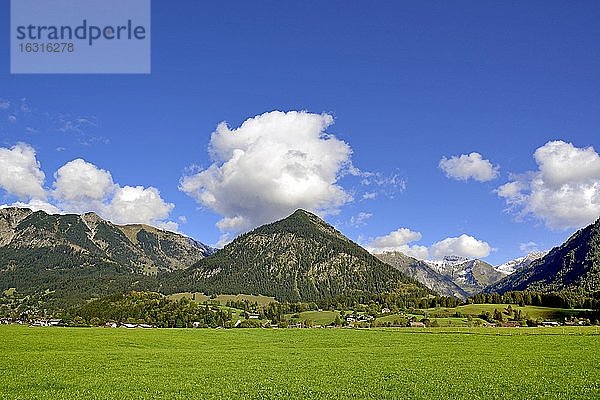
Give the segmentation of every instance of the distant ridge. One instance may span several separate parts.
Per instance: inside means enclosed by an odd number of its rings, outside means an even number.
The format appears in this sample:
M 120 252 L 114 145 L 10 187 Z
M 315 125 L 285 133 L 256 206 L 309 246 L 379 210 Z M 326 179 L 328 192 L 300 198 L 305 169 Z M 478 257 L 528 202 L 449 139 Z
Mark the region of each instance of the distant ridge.
M 420 260 L 414 258 L 397 251 L 387 252 L 374 255 L 382 261 L 396 268 L 405 274 L 417 280 L 429 288 L 441 295 L 457 297 L 461 299 L 465 299 L 470 295 L 465 290 L 458 285 L 449 277 L 441 274 L 430 267 L 427 262 Z
M 455 256 L 447 256 L 440 260 L 428 260 L 424 262 L 432 269 L 444 277 L 448 278 L 457 285 L 469 295 L 472 295 L 481 292 L 485 287 L 498 281 L 505 277 L 505 274 L 499 272 L 492 266 L 484 261 L 477 259 L 471 259 Z
M 549 251 L 533 251 L 525 256 L 514 259 L 502 264 L 495 267 L 494 268 L 498 271 L 505 274 L 512 274 L 518 270 L 528 266 L 536 260 L 541 258 L 546 255 Z

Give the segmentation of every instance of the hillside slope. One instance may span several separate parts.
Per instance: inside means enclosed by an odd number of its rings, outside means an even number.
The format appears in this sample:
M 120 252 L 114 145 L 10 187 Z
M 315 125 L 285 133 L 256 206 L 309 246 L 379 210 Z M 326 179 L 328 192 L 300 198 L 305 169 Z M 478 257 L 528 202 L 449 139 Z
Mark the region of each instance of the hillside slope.
M 376 258 L 316 216 L 303 210 L 298 210 L 287 218 L 258 228 L 239 237 L 212 256 L 202 260 L 190 269 L 172 274 L 162 288 L 167 292 L 183 287 L 191 291 L 201 291 L 209 293 L 243 293 L 273 296 L 280 300 L 306 301 L 358 293 L 378 293 L 396 291 L 425 295 L 431 293 L 426 287 Z
M 158 271 L 171 271 L 188 267 L 213 252 L 211 248 L 182 235 L 143 225 L 133 225 L 119 226 L 104 220 L 92 213 L 81 215 L 70 214 L 62 215 L 51 215 L 44 212 L 20 208 L 0 208 L 0 287 L 4 289 L 12 287 L 21 293 L 57 292 L 63 297 L 84 298 L 130 288 L 142 283 L 156 285 L 149 277 L 156 275 Z
M 485 292 L 490 293 L 494 292 L 503 293 L 507 291 L 532 290 L 545 292 L 558 291 L 575 291 L 585 294 L 589 294 L 600 291 L 600 218 L 595 223 L 576 232 L 562 245 L 553 249 L 545 256 L 532 262 L 529 266 L 519 270 L 500 281 L 486 288 Z

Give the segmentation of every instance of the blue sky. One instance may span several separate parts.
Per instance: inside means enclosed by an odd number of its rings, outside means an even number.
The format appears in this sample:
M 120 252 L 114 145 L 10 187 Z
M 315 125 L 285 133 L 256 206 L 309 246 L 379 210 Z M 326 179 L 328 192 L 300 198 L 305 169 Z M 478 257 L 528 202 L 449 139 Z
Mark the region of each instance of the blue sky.
M 103 178 L 110 172 L 113 202 L 101 207 L 116 223 L 138 218 L 119 210 L 135 187 L 149 198 L 160 191 L 157 214 L 138 216 L 159 223 L 176 222 L 180 231 L 211 245 L 297 205 L 313 205 L 347 236 L 371 247 L 427 250 L 430 256 L 446 250 L 484 258 L 494 264 L 522 255 L 526 249 L 548 249 L 600 215 L 600 173 L 598 163 L 600 116 L 600 3 L 591 1 L 567 2 L 377 2 L 237 2 L 159 1 L 152 1 L 152 74 L 141 75 L 10 75 L 9 40 L 0 40 L 0 144 L 7 163 L 30 148 L 46 177 L 41 184 L 46 192 L 64 191 L 44 199 L 64 211 L 84 211 L 88 202 L 65 187 L 83 167 Z M 272 189 L 261 180 L 278 177 L 249 162 L 235 164 L 247 183 L 207 190 L 220 204 L 211 206 L 199 195 L 216 175 L 204 174 L 197 185 L 182 191 L 182 177 L 196 177 L 213 164 L 219 173 L 227 159 L 212 160 L 207 149 L 218 124 L 225 120 L 230 128 L 219 135 L 246 135 L 239 127 L 245 120 L 274 111 L 305 111 L 311 127 L 333 117 L 323 130 L 349 146 L 351 155 L 339 146 L 319 147 L 328 141 L 317 133 L 310 136 L 316 152 L 337 151 L 341 160 L 319 169 L 318 184 L 328 184 L 319 200 L 309 199 L 315 192 L 289 194 L 278 204 L 259 195 Z M 265 118 L 253 120 L 259 133 L 248 134 L 267 147 L 277 141 L 264 126 L 274 124 L 290 151 L 304 131 L 292 114 L 266 114 Z M 28 203 L 32 193 L 20 193 L 7 178 L 0 180 L 0 204 Z M 455 176 L 439 167 L 440 159 L 463 156 L 476 170 L 464 169 L 460 159 L 450 164 Z M 0 2 L 0 25 L 7 36 L 9 23 L 8 1 Z M 256 203 L 246 208 L 231 199 L 240 197 Z M 514 188 L 500 196 L 497 189 L 512 181 Z M 55 177 L 58 169 L 79 158 L 87 164 L 70 164 Z M 465 234 L 475 239 L 441 242 Z M 221 147 L 225 153 L 237 145 L 229 142 Z M 300 166 L 313 172 L 315 160 Z

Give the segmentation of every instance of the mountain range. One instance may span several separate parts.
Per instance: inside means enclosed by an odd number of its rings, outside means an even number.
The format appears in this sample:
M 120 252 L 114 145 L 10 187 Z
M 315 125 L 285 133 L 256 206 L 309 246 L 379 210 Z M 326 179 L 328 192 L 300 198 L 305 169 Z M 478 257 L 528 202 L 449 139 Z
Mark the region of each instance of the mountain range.
M 491 265 L 479 259 L 471 259 L 455 256 L 445 256 L 442 260 L 430 261 L 424 261 L 429 267 L 441 275 L 450 279 L 470 295 L 480 292 L 486 287 L 504 278 L 506 275 L 498 271 Z
M 257 228 L 240 236 L 218 251 L 186 236 L 144 225 L 117 225 L 102 219 L 95 213 L 56 215 L 20 208 L 0 208 L 0 289 L 14 288 L 21 294 L 43 294 L 63 304 L 71 304 L 88 299 L 131 289 L 160 291 L 164 293 L 191 291 L 212 294 L 260 294 L 290 301 L 309 301 L 340 296 L 394 292 L 416 297 L 437 294 L 462 298 L 481 292 L 502 292 L 518 290 L 552 291 L 569 290 L 591 293 L 600 290 L 600 220 L 576 233 L 564 244 L 545 254 L 533 254 L 496 267 L 482 261 L 450 256 L 438 261 L 421 261 L 398 252 L 388 252 L 374 256 L 315 215 L 299 209 L 287 218 Z
M 435 292 L 441 295 L 458 297 L 465 300 L 470 294 L 455 282 L 451 277 L 440 273 L 432 268 L 427 261 L 419 260 L 397 251 L 391 252 L 386 252 L 374 255 L 380 260 L 394 267 L 402 272 L 406 275 L 411 277 L 417 280 Z
M 70 297 L 76 300 L 106 294 L 136 285 L 153 287 L 152 278 L 162 271 L 171 271 L 186 268 L 214 252 L 212 248 L 185 236 L 143 225 L 116 225 L 104 220 L 94 213 L 57 215 L 21 208 L 0 208 L 0 287 L 5 289 L 13 287 L 23 294 L 51 292 L 62 298 Z

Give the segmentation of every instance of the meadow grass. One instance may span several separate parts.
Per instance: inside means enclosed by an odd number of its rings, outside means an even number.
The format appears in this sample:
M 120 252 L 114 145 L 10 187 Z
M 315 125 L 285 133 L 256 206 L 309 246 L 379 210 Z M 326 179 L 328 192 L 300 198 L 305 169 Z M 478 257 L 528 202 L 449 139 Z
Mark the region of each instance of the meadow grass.
M 513 310 L 519 310 L 530 318 L 535 319 L 539 318 L 546 319 L 562 319 L 565 317 L 575 316 L 585 310 L 556 308 L 535 306 L 520 306 L 513 304 L 511 306 Z M 469 304 L 451 308 L 444 308 L 428 309 L 427 311 L 434 315 L 436 311 L 446 311 L 450 313 L 460 312 L 465 315 L 469 314 L 475 316 L 486 312 L 493 313 L 495 309 L 503 312 L 510 304 Z
M 348 329 L 236 329 L 232 330 L 190 329 L 135 330 L 98 328 L 31 328 L 20 326 L 0 326 L 0 348 L 2 356 L 0 398 L 21 399 L 239 399 L 585 399 L 600 398 L 599 337 L 596 327 L 496 329 L 487 328 L 387 329 L 356 330 Z
M 336 311 L 307 311 L 299 313 L 300 320 L 307 320 L 312 321 L 313 324 L 320 325 L 326 325 L 330 324 L 335 321 L 336 316 L 340 317 L 340 312 Z M 288 314 L 289 317 L 295 314 Z

